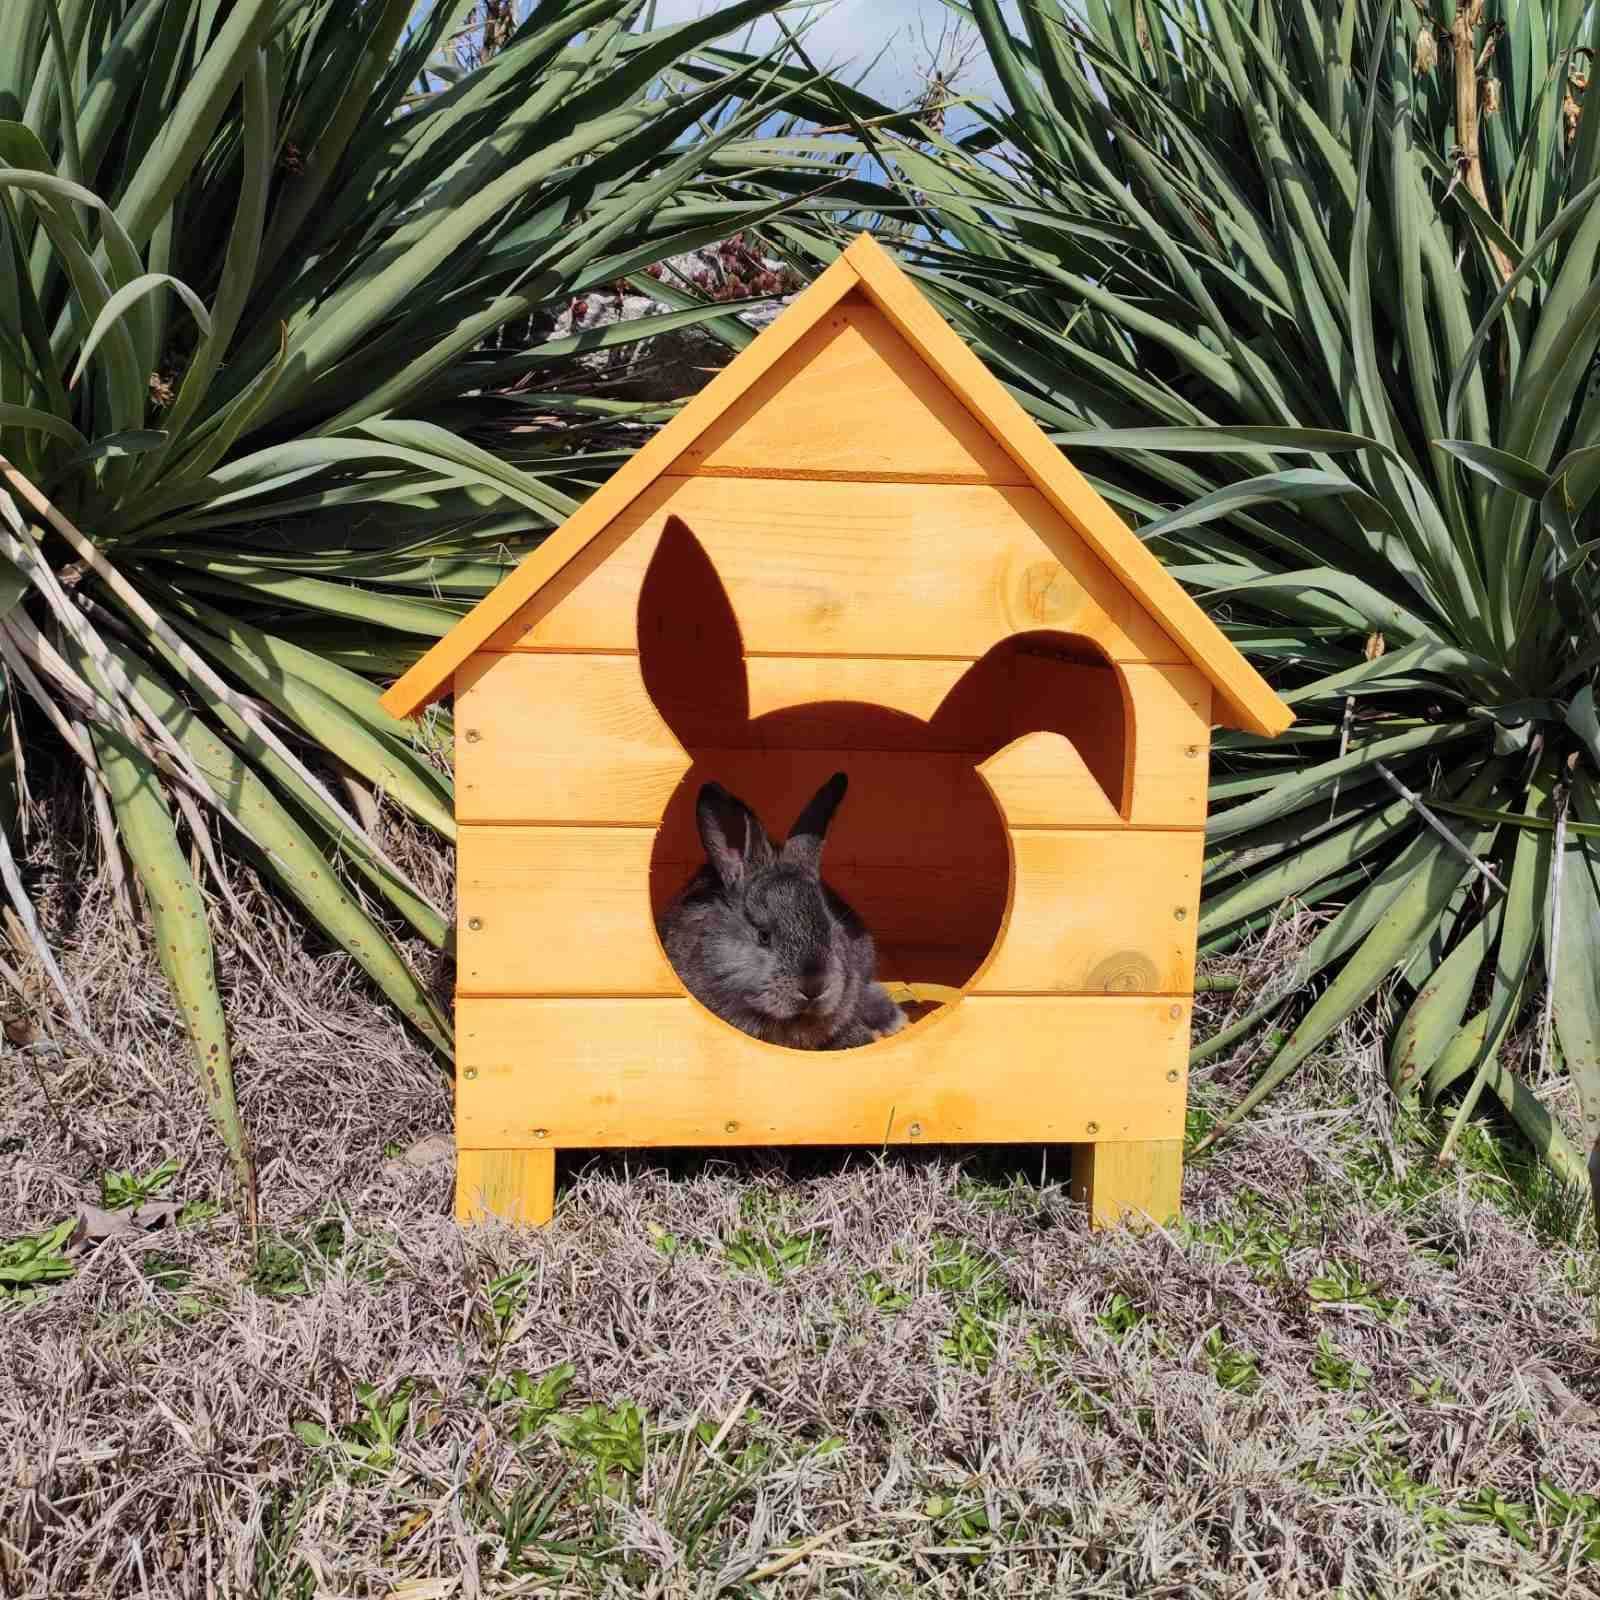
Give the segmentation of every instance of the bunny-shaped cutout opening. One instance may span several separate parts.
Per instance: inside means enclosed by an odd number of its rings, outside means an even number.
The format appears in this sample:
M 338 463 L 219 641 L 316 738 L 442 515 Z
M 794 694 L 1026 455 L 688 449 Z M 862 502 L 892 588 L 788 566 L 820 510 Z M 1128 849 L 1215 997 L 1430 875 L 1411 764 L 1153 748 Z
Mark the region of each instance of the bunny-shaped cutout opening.
M 643 578 L 637 607 L 640 666 L 648 697 L 693 761 L 665 809 L 651 856 L 651 903 L 658 919 L 707 859 L 696 817 L 697 798 L 707 783 L 732 791 L 760 817 L 787 823 L 836 771 L 849 775 L 849 794 L 828 832 L 823 878 L 859 916 L 877 944 L 879 977 L 893 986 L 925 984 L 959 990 L 979 974 L 995 950 L 1008 914 L 1013 855 L 1000 793 L 1026 794 L 1032 764 L 1050 759 L 1049 744 L 1026 736 L 1052 734 L 1076 748 L 1088 805 L 1111 827 L 1126 815 L 1132 735 L 1130 703 L 1119 671 L 1094 645 L 1076 636 L 1040 630 L 1015 634 L 978 659 L 899 661 L 825 656 L 746 656 L 737 616 L 708 553 L 682 519 L 668 518 Z M 928 707 L 926 716 L 854 695 L 899 673 L 900 703 Z M 911 1004 L 913 1017 L 933 1008 Z

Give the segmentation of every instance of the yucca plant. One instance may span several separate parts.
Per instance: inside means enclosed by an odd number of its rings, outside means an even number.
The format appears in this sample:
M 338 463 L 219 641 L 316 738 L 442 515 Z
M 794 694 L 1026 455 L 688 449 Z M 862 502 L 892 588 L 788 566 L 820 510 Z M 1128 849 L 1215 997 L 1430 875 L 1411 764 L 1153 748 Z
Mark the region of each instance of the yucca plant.
M 83 766 L 107 861 L 122 890 L 141 884 L 162 961 L 191 1033 L 204 1092 L 247 1197 L 253 1194 L 196 851 L 227 902 L 214 834 L 255 862 L 442 1053 L 451 1047 L 445 1018 L 399 952 L 398 928 L 444 947 L 448 921 L 376 842 L 376 795 L 448 838 L 453 807 L 448 771 L 377 705 L 379 679 L 405 667 L 615 463 L 594 433 L 625 407 L 575 391 L 575 353 L 712 317 L 732 333 L 729 305 L 697 306 L 532 349 L 486 346 L 488 337 L 759 219 L 757 204 L 722 187 L 750 150 L 766 168 L 780 157 L 756 135 L 786 91 L 761 60 L 707 69 L 700 50 L 775 8 L 779 0 L 743 0 L 682 26 L 653 27 L 640 0 L 556 0 L 496 8 L 494 45 L 468 71 L 454 47 L 472 6 L 441 0 L 4 0 L 0 17 L 0 624 L 6 749 L 23 760 L 51 736 Z M 0 830 L 3 885 L 63 995 L 11 847 Z
M 1452 13 L 1421 0 L 1350 0 L 1320 9 L 1299 0 L 1091 0 L 1081 14 L 1051 0 L 970 0 L 1003 93 L 966 137 L 864 138 L 893 175 L 881 203 L 920 222 L 900 246 L 948 315 L 1292 703 L 1300 720 L 1284 739 L 1219 738 L 1201 948 L 1227 950 L 1294 899 L 1333 913 L 1299 961 L 1297 981 L 1197 1049 L 1202 1059 L 1276 1019 L 1264 1066 L 1227 1121 L 1251 1109 L 1382 988 L 1396 1001 L 1388 1061 L 1396 1090 L 1450 1105 L 1446 1152 L 1488 1088 L 1564 1178 L 1581 1180 L 1586 1162 L 1502 1049 L 1525 1023 L 1552 1066 L 1548 1015 L 1581 1097 L 1585 1145 L 1600 1140 L 1600 501 L 1600 116 L 1584 95 L 1600 17 L 1585 1 L 1479 0 Z M 825 257 L 832 243 L 815 229 L 791 229 L 795 246 Z

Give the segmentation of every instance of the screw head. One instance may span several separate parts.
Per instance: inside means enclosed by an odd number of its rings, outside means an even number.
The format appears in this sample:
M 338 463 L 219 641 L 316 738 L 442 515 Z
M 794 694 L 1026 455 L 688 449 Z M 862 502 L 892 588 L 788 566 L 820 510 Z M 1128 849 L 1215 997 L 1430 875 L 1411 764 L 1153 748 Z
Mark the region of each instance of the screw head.
M 1096 1135 L 1099 1131 L 1099 1126 L 1097 1122 L 1091 1121 L 1086 1124 L 1086 1133 L 1090 1135 Z
M 736 1120 L 728 1120 L 725 1124 L 725 1133 L 732 1134 L 737 1132 L 739 1125 Z
M 478 1069 L 468 1067 L 464 1073 L 464 1077 L 469 1080 L 475 1080 L 478 1075 Z
M 1185 747 L 1185 754 L 1187 758 L 1197 758 L 1200 754 L 1200 745 L 1192 744 Z
M 464 737 L 468 743 L 478 743 L 481 737 L 480 731 L 474 728 L 468 728 L 465 732 Z
M 1180 906 L 1175 908 L 1174 912 L 1175 920 L 1182 922 L 1186 920 L 1188 915 L 1188 911 L 1186 907 Z
M 1183 1013 L 1183 1007 L 1179 1004 L 1174 1004 L 1169 1009 L 1169 1016 L 1175 1020 L 1180 1018 Z
M 543 1128 L 535 1128 L 533 1131 L 535 1138 L 541 1140 L 547 1138 L 548 1130 Z
M 1177 1083 L 1181 1074 L 1175 1069 L 1167 1072 L 1166 1078 L 1169 1083 Z
M 920 1122 L 914 1122 L 910 1124 L 908 1131 L 911 1138 L 920 1137 L 923 1131 Z
M 480 931 L 483 925 L 481 917 L 470 917 L 467 922 L 468 929 L 472 931 Z

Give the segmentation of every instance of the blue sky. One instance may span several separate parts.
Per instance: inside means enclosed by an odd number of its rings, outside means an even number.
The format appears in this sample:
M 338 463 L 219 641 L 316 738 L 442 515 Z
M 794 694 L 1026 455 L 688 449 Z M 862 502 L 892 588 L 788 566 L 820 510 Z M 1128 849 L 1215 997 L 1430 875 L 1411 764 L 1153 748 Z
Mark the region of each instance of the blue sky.
M 853 62 L 863 67 L 883 50 L 882 58 L 862 82 L 863 89 L 894 105 L 911 97 L 921 86 L 916 67 L 923 54 L 919 29 L 924 30 L 930 41 L 938 38 L 940 28 L 952 20 L 953 14 L 940 0 L 830 0 L 816 6 L 807 36 L 807 49 L 820 67 L 842 67 Z M 657 0 L 657 22 L 666 22 L 694 16 L 712 8 L 707 0 Z M 963 92 L 980 95 L 994 87 L 994 76 L 981 49 L 962 83 Z M 776 38 L 774 25 L 758 27 L 754 41 L 759 44 Z M 791 27 L 800 12 L 789 13 Z

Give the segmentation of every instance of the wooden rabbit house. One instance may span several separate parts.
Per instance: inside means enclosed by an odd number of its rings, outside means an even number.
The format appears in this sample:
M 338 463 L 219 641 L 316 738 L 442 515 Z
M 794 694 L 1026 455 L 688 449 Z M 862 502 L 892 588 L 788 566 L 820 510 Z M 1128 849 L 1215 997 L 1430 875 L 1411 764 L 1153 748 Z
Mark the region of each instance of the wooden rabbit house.
M 1285 706 L 871 239 L 863 235 L 653 439 L 387 692 L 383 705 L 404 716 L 453 691 L 458 822 L 457 1075 L 458 1216 L 551 1217 L 555 1151 L 564 1148 L 804 1144 L 1065 1143 L 1095 1220 L 1177 1212 L 1211 726 L 1277 734 L 1293 720 Z M 689 996 L 665 957 L 654 919 L 704 858 L 693 821 L 697 789 L 711 778 L 747 801 L 780 840 L 808 796 L 836 770 L 850 778 L 821 869 L 877 937 L 880 977 L 914 1000 L 940 999 L 894 1036 L 846 1051 L 793 1051 L 741 1033 Z

